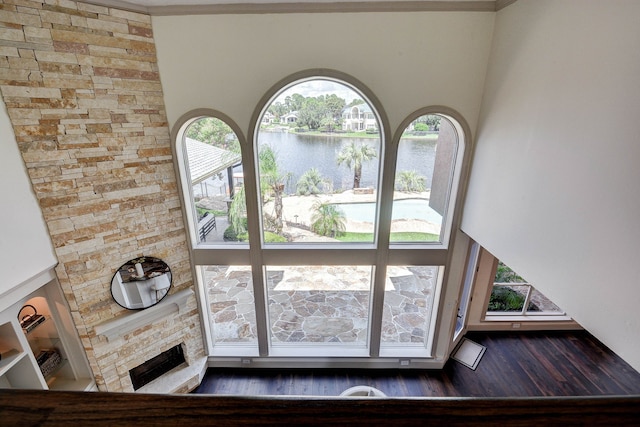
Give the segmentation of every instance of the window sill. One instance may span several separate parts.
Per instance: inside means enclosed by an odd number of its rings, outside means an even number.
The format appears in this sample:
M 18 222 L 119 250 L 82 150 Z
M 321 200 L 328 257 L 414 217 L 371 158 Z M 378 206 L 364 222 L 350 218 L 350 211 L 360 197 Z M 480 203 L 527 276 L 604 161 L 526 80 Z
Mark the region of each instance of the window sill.
M 573 319 L 568 316 L 564 315 L 487 315 L 482 321 L 489 322 L 573 322 Z

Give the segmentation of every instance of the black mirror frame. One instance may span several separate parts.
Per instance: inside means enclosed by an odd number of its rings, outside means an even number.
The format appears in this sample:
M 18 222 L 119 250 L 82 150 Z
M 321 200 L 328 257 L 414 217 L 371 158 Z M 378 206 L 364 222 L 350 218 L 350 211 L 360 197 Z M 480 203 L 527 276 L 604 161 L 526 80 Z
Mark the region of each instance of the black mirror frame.
M 157 257 L 142 256 L 130 260 L 121 265 L 116 271 L 112 277 L 110 290 L 111 290 L 112 299 L 120 306 L 129 310 L 142 310 L 153 306 L 159 303 L 168 295 L 172 285 L 172 275 L 171 270 L 167 263 Z M 135 284 L 135 293 L 132 295 L 125 291 L 124 284 Z M 140 300 L 134 304 L 129 302 L 128 297 L 136 297 Z M 168 276 L 168 286 L 166 279 L 155 280 L 164 276 Z M 140 294 L 141 286 L 144 291 L 144 294 Z M 118 290 L 113 288 L 118 286 Z M 122 297 L 117 297 L 116 294 Z

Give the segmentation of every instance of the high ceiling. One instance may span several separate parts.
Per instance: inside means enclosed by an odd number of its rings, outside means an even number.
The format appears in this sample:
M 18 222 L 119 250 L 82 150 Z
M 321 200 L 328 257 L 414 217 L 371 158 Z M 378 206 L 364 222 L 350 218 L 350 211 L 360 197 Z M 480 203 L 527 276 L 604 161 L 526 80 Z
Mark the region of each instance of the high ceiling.
M 496 11 L 517 0 L 85 0 L 91 3 L 105 6 L 114 7 L 157 15 L 211 13 L 279 13 L 302 12 L 356 12 L 379 11 Z

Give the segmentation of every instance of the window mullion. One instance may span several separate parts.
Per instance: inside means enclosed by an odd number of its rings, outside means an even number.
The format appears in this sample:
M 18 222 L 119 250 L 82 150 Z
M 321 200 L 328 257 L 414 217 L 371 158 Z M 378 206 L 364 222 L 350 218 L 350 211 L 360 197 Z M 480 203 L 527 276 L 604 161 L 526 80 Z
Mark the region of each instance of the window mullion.
M 256 173 L 254 146 L 253 144 L 243 150 L 243 167 L 247 217 L 247 223 L 250 245 L 249 253 L 254 292 L 254 299 L 259 355 L 265 357 L 269 355 L 269 322 L 267 308 L 266 281 L 261 240 L 261 226 L 259 216 L 259 194 Z
M 269 322 L 267 308 L 266 283 L 265 276 L 265 268 L 262 263 L 260 251 L 252 251 L 252 260 L 251 265 L 255 299 L 256 324 L 258 339 L 258 347 L 260 356 L 264 357 L 269 355 Z
M 531 285 L 527 285 L 527 293 L 526 293 L 523 305 L 521 314 L 524 315 L 526 314 L 529 304 L 532 292 L 532 287 Z
M 384 161 L 381 166 L 378 203 L 379 207 L 377 242 L 377 257 L 375 269 L 371 306 L 370 325 L 370 355 L 377 358 L 380 353 L 382 326 L 384 306 L 384 295 L 389 254 L 389 246 L 394 184 L 393 180 L 396 162 L 397 148 L 388 144 L 382 144 L 382 149 L 384 153 Z M 383 141 L 390 141 L 390 136 L 385 133 Z

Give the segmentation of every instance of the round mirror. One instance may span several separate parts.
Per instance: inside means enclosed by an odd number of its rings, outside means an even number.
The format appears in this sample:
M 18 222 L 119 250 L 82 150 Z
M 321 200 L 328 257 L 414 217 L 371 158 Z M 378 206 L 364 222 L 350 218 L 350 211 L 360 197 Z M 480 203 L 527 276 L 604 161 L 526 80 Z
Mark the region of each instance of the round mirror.
M 169 267 L 165 262 L 160 259 L 152 257 L 142 257 L 130 260 L 124 264 L 117 270 L 112 279 L 111 288 L 111 292 L 114 300 L 121 306 L 128 309 L 143 309 L 154 305 L 161 301 L 168 293 L 172 282 L 172 275 Z

